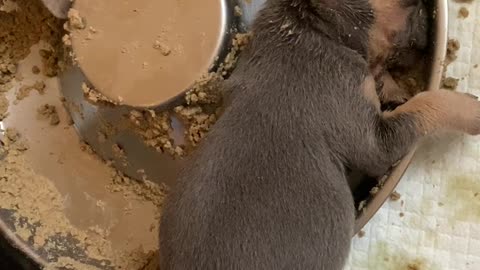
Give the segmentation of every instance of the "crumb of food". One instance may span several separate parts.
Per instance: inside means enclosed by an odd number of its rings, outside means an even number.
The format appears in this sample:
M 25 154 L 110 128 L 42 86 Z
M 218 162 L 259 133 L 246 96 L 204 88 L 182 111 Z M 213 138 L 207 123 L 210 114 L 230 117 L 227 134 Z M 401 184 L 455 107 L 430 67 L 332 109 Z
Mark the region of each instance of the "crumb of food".
M 236 5 L 234 8 L 234 15 L 238 17 L 241 17 L 243 14 L 243 12 L 240 6 Z
M 5 95 L 4 94 L 0 94 L 0 121 L 4 120 L 8 115 L 8 110 L 9 102 Z
M 39 51 L 42 61 L 43 70 L 43 74 L 48 77 L 53 77 L 57 76 L 60 68 L 59 65 L 59 57 L 55 51 L 53 50 L 45 50 L 43 49 Z
M 168 188 L 164 185 L 158 185 L 148 180 L 144 181 L 137 181 L 130 178 L 112 167 L 111 168 L 111 184 L 107 186 L 107 190 L 114 193 L 121 192 L 123 193 L 125 198 L 143 198 L 143 200 L 151 201 L 153 203 L 158 207 L 161 207 L 167 192 L 168 192 Z
M 85 39 L 87 40 L 91 40 L 93 39 L 95 34 L 98 32 L 95 28 L 91 27 L 89 27 L 87 35 Z
M 59 124 L 60 122 L 59 116 L 57 110 L 55 106 L 47 104 L 43 104 L 37 111 L 38 117 L 41 119 L 48 119 L 50 124 L 50 125 L 55 126 Z
M 38 75 L 41 71 L 39 67 L 35 65 L 32 67 L 32 72 L 33 74 Z
M 181 117 L 179 118 L 185 119 L 188 123 L 186 135 L 190 143 L 195 146 L 203 139 L 210 129 L 215 123 L 217 121 L 217 117 L 215 113 L 210 114 L 203 111 L 202 107 L 187 107 L 179 106 L 175 108 L 175 112 Z
M 378 180 L 378 184 L 380 187 L 384 185 L 386 181 L 389 177 L 389 175 L 387 174 L 383 176 Z
M 438 206 L 441 207 L 445 206 L 444 205 L 442 202 L 438 202 Z
M 370 190 L 370 194 L 373 195 L 377 194 L 379 191 L 380 190 L 379 187 L 374 187 Z
M 7 128 L 5 132 L 5 136 L 11 141 L 9 142 L 16 142 L 20 136 L 19 131 L 13 128 Z
M 16 99 L 17 101 L 22 100 L 29 96 L 29 95 L 32 90 L 36 90 L 39 94 L 43 95 L 45 92 L 45 90 L 46 86 L 44 81 L 37 81 L 35 84 L 31 85 L 26 85 L 22 86 L 17 90 L 16 95 Z
M 71 8 L 68 12 L 68 17 L 70 29 L 84 29 L 86 26 L 84 18 L 81 17 L 79 11 L 75 9 Z
M 244 49 L 250 41 L 251 35 L 251 33 L 240 33 L 236 34 L 232 41 L 232 47 L 230 51 L 225 58 L 224 62 L 220 64 L 217 73 L 223 76 L 227 75 L 229 71 L 231 71 L 235 66 L 238 59 L 238 56 Z
M 453 62 L 457 59 L 457 53 L 461 46 L 459 41 L 455 39 L 449 39 L 447 44 L 447 48 L 446 63 L 447 65 Z
M 7 128 L 4 133 L 5 136 L 1 139 L 0 143 L 3 147 L 2 148 L 3 154 L 11 154 L 15 155 L 28 150 L 29 147 L 27 142 L 22 137 L 18 131 L 14 128 Z
M 396 201 L 400 200 L 401 196 L 398 192 L 395 191 L 391 193 L 390 198 L 391 201 Z
M 91 26 L 89 28 L 89 32 L 93 34 L 95 34 L 99 31 L 98 30 Z
M 113 144 L 112 147 L 112 151 L 115 157 L 122 159 L 126 158 L 125 152 L 123 148 L 118 144 Z
M 465 7 L 461 7 L 459 10 L 458 14 L 458 18 L 462 18 L 463 19 L 468 18 L 469 14 L 469 10 Z
M 129 117 L 130 122 L 133 126 L 133 130 L 143 138 L 145 144 L 157 150 L 157 151 L 167 153 L 176 156 L 180 153 L 175 145 L 173 139 L 169 136 L 172 131 L 170 115 L 168 112 L 156 112 L 152 110 L 148 110 L 142 111 L 134 110 L 130 112 Z
M 63 44 L 66 46 L 72 46 L 72 38 L 71 34 L 65 34 L 62 38 Z
M 357 208 L 358 211 L 365 211 L 366 209 L 367 202 L 365 199 L 363 202 L 362 200 L 359 204 Z
M 366 235 L 365 231 L 361 230 L 357 233 L 358 238 L 362 238 Z
M 99 92 L 94 89 L 90 87 L 85 83 L 82 83 L 82 89 L 84 93 L 84 96 L 90 101 L 94 103 L 103 103 L 116 105 L 120 105 L 120 102 L 114 101 L 108 98 Z
M 157 50 L 159 50 L 162 55 L 167 56 L 171 54 L 171 50 L 169 46 L 168 46 L 162 42 L 158 40 L 157 39 L 154 43 L 153 48 Z
M 401 218 L 405 216 L 406 215 L 402 212 L 400 212 L 399 215 Z
M 460 80 L 452 77 L 446 77 L 448 78 L 444 78 L 442 84 L 443 84 L 443 88 L 451 90 L 456 90 L 458 86 L 459 81 Z
M 478 66 L 480 65 L 476 64 L 472 67 L 476 69 L 477 67 L 478 69 Z
M 91 147 L 88 143 L 84 141 L 80 141 L 79 143 L 80 145 L 80 149 L 84 152 L 90 155 L 94 155 L 95 153 Z

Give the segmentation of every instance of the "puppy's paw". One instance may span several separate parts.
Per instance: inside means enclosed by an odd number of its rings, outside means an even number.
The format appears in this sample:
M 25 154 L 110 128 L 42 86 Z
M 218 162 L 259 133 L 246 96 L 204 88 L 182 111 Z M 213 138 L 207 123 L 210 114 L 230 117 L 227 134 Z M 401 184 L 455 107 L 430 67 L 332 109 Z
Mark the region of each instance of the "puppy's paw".
M 471 135 L 480 135 L 480 102 L 477 96 L 468 93 L 454 92 L 447 90 L 441 90 L 447 103 L 448 113 L 451 117 L 448 117 L 449 125 L 459 130 Z
M 467 100 L 469 101 L 466 101 L 465 107 L 469 109 L 466 110 L 470 110 L 470 114 L 467 119 L 468 119 L 468 122 L 466 123 L 465 132 L 471 135 L 480 135 L 480 102 L 475 96 L 475 98 L 470 95 L 465 95 Z

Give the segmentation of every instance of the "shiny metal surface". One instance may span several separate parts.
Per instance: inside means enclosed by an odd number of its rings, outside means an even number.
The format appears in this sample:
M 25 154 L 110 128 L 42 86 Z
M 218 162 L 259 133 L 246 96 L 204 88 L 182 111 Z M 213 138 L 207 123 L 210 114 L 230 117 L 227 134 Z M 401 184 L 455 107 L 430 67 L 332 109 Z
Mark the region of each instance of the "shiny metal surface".
M 89 81 L 84 71 L 79 66 L 72 66 L 59 76 L 62 92 L 69 105 L 74 124 L 81 138 L 86 142 L 105 160 L 112 160 L 115 167 L 127 175 L 140 180 L 144 176 L 169 185 L 173 183 L 176 173 L 181 165 L 182 159 L 173 159 L 170 155 L 159 152 L 144 144 L 143 139 L 126 126 L 117 123 L 125 123 L 125 115 L 136 108 L 128 106 L 113 106 L 92 103 L 86 100 L 83 95 L 82 84 Z M 211 64 L 214 70 L 218 64 L 222 63 L 231 48 L 231 42 L 236 33 L 248 31 L 256 13 L 263 4 L 265 0 L 249 1 L 224 0 L 224 9 L 223 18 L 225 32 L 221 39 L 222 47 L 219 51 L 219 56 L 216 62 Z M 186 89 L 176 97 L 150 109 L 157 111 L 171 108 L 182 103 Z M 175 131 L 172 135 L 175 141 L 181 144 L 183 140 L 184 128 L 178 119 L 172 118 L 172 125 Z M 119 160 L 112 151 L 112 144 L 120 144 L 128 155 L 128 166 L 123 160 Z M 118 130 L 113 135 L 99 142 L 98 133 L 103 131 L 105 125 L 113 125 Z M 241 16 L 234 16 L 234 9 L 237 3 L 242 10 Z
M 72 4 L 72 0 L 41 0 L 43 3 L 47 8 L 54 16 L 58 18 L 63 19 L 67 18 L 67 13 L 70 8 Z
M 85 72 L 79 66 L 71 66 L 59 76 L 62 92 L 67 102 L 75 126 L 81 138 L 91 146 L 103 160 L 112 160 L 115 167 L 127 175 L 140 180 L 145 176 L 149 179 L 154 179 L 169 185 L 173 183 L 177 171 L 182 162 L 182 159 L 173 159 L 170 155 L 159 152 L 145 144 L 142 138 L 131 130 L 125 123 L 125 115 L 136 108 L 129 106 L 113 106 L 101 104 L 93 104 L 84 98 L 82 87 L 83 82 L 90 84 Z M 236 33 L 247 29 L 259 4 L 250 4 L 240 1 L 246 8 L 241 17 L 234 16 L 234 9 L 236 1 L 224 0 L 222 19 L 224 32 L 221 38 L 222 47 L 219 51 L 219 56 L 216 62 L 211 64 L 214 70 L 218 64 L 223 62 L 231 47 L 231 42 Z M 156 111 L 164 111 L 182 103 L 186 89 L 174 98 L 166 101 L 158 106 L 149 108 Z M 172 117 L 172 124 L 175 134 L 171 134 L 176 143 L 182 144 L 184 128 L 178 119 Z M 112 144 L 121 145 L 128 157 L 128 163 L 126 167 L 124 160 L 119 160 L 112 151 Z M 98 135 L 104 129 L 105 125 L 114 126 L 116 131 L 112 136 L 100 141 Z

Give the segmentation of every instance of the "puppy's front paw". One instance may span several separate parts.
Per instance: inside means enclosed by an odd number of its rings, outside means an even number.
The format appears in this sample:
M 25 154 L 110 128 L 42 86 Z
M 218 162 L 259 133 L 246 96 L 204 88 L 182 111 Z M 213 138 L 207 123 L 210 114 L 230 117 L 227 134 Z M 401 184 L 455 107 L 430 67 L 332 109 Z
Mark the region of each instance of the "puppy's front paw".
M 474 98 L 470 96 L 467 96 L 468 100 L 469 100 L 466 105 L 469 108 L 471 108 L 471 113 L 468 125 L 466 128 L 466 133 L 470 134 L 471 135 L 480 135 L 480 103 L 475 96 L 475 98 Z
M 471 135 L 480 135 L 480 102 L 476 96 L 468 93 L 452 92 L 451 90 L 449 94 L 446 98 L 448 99 L 448 108 L 451 114 L 450 124 L 454 126 L 460 130 Z M 442 90 L 445 91 L 450 91 L 448 90 Z

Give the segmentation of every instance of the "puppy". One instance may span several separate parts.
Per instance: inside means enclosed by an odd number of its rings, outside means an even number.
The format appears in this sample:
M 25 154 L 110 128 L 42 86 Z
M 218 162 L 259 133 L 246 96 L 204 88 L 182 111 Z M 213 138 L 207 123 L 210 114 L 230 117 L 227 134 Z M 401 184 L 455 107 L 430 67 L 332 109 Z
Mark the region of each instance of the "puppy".
M 237 67 L 225 86 L 230 95 L 231 100 L 222 117 L 192 156 L 166 201 L 160 228 L 160 270 L 209 269 L 312 269 L 339 270 L 343 268 L 348 254 L 353 233 L 355 212 L 353 199 L 346 177 L 346 168 L 357 168 L 374 178 L 383 175 L 388 167 L 405 155 L 419 138 L 441 130 L 455 130 L 473 134 L 480 133 L 480 103 L 467 95 L 443 90 L 422 93 L 390 112 L 382 113 L 369 60 L 370 35 L 380 21 L 375 15 L 382 1 L 354 0 L 267 0 L 264 8 L 259 14 L 253 26 L 253 37 L 248 47 L 243 53 Z

